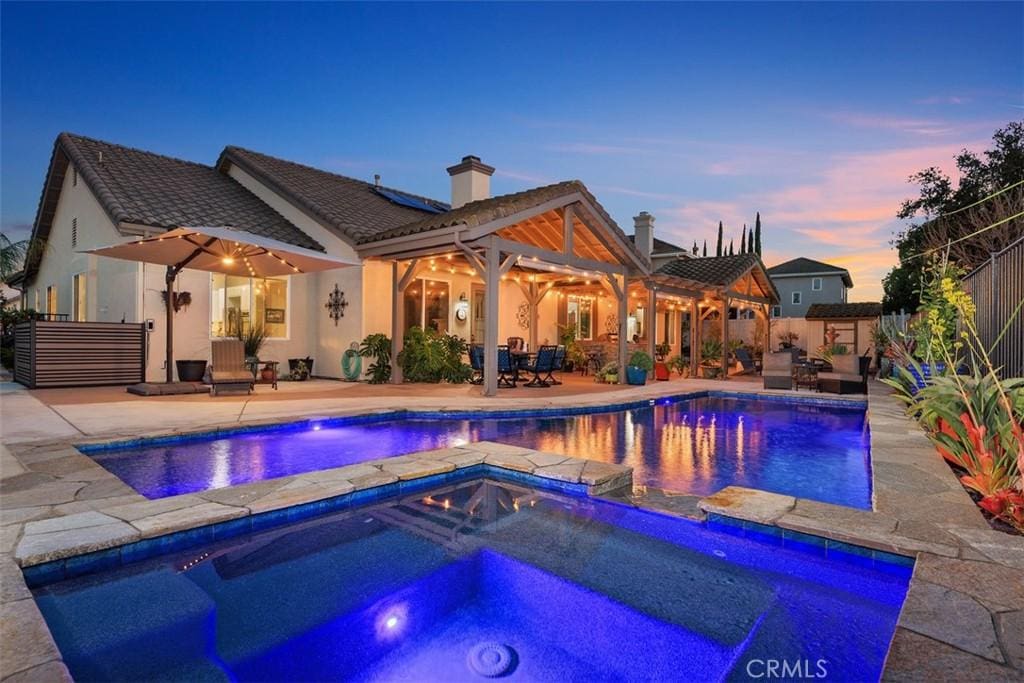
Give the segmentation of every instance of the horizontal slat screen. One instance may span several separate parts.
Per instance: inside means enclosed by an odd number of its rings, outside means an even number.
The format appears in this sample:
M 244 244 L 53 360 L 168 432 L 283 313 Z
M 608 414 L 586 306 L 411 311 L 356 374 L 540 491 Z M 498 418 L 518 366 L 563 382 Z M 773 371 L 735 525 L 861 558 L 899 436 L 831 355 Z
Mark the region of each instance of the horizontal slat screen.
M 16 330 L 16 381 L 32 388 L 93 386 L 129 384 L 144 381 L 145 355 L 145 325 L 138 324 L 66 322 L 35 320 L 19 324 Z

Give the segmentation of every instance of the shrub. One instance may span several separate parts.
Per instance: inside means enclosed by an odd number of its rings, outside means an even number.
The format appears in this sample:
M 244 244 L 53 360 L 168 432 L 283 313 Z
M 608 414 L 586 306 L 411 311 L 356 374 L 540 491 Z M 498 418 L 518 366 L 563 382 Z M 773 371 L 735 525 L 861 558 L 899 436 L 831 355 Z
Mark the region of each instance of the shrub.
M 367 336 L 362 341 L 359 348 L 359 355 L 366 358 L 373 358 L 373 362 L 366 368 L 369 374 L 369 384 L 381 384 L 389 381 L 392 373 L 391 362 L 391 339 L 383 333 L 376 333 Z
M 702 364 L 707 365 L 713 365 L 721 361 L 723 348 L 722 342 L 718 339 L 712 338 L 703 339 L 701 346 L 701 352 Z
M 603 382 L 612 383 L 610 378 L 615 377 L 617 382 L 619 372 L 618 363 L 614 361 L 610 361 L 601 368 L 597 375 L 598 380 Z
M 629 366 L 639 368 L 648 372 L 652 370 L 654 366 L 654 362 L 650 355 L 643 351 L 638 350 L 632 354 L 628 363 Z
M 252 325 L 246 329 L 237 331 L 236 337 L 243 342 L 245 350 L 245 356 L 248 358 L 258 357 L 259 352 L 267 338 L 266 332 L 262 325 Z
M 675 370 L 679 375 L 683 376 L 688 372 L 689 362 L 680 355 L 673 356 L 667 361 L 667 365 L 670 370 Z
M 468 346 L 463 338 L 453 335 L 443 335 L 430 328 L 425 329 L 417 326 L 407 331 L 404 340 L 404 347 L 397 357 L 402 370 L 404 379 L 411 382 L 438 383 L 444 381 L 452 383 L 460 383 L 468 381 L 473 374 L 469 365 L 462 362 L 462 356 L 467 352 Z

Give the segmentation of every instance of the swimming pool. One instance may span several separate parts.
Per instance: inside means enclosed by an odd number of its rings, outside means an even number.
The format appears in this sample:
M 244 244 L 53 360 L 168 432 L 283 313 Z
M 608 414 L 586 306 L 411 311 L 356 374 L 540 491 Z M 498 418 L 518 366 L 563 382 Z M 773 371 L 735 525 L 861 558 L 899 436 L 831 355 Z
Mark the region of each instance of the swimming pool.
M 561 495 L 502 480 L 478 478 L 416 493 L 369 507 L 339 512 L 40 587 L 33 593 L 73 676 L 79 680 L 215 681 L 336 680 L 482 681 L 503 669 L 506 680 L 712 680 L 762 678 L 769 662 L 785 662 L 792 679 L 798 670 L 837 680 L 878 680 L 913 568 L 911 560 L 771 538 L 741 537 L 689 522 L 603 501 Z
M 326 420 L 214 437 L 175 439 L 164 443 L 107 449 L 84 449 L 94 460 L 150 499 L 336 467 L 384 457 L 487 440 L 572 456 L 630 465 L 634 468 L 634 483 L 705 496 L 733 484 L 864 509 L 872 507 L 869 444 L 865 408 L 858 404 L 742 398 L 718 394 L 651 401 L 625 409 L 558 414 L 554 412 L 498 417 L 468 414 Z

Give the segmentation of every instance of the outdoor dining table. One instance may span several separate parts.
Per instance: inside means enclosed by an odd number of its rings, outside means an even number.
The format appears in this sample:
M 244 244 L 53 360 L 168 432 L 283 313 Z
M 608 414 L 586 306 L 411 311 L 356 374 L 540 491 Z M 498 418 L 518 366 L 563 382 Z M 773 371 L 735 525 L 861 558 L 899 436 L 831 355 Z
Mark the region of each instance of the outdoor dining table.
M 530 364 L 532 358 L 536 355 L 534 352 L 522 351 L 512 351 L 510 354 L 512 361 L 514 372 L 516 382 L 522 381 L 519 374 L 520 369 L 524 368 Z

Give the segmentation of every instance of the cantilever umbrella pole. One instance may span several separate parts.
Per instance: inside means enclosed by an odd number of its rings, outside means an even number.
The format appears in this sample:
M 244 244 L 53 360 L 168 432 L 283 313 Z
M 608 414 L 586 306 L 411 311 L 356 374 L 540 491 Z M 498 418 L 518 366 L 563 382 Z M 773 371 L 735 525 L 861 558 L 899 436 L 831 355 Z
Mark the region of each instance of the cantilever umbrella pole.
M 166 291 L 166 316 L 165 377 L 168 384 L 173 383 L 173 335 L 175 310 L 174 305 L 174 283 L 179 272 L 183 269 L 198 256 L 206 251 L 217 240 L 211 237 L 204 245 L 198 246 L 188 257 L 173 265 L 168 265 L 165 277 Z

